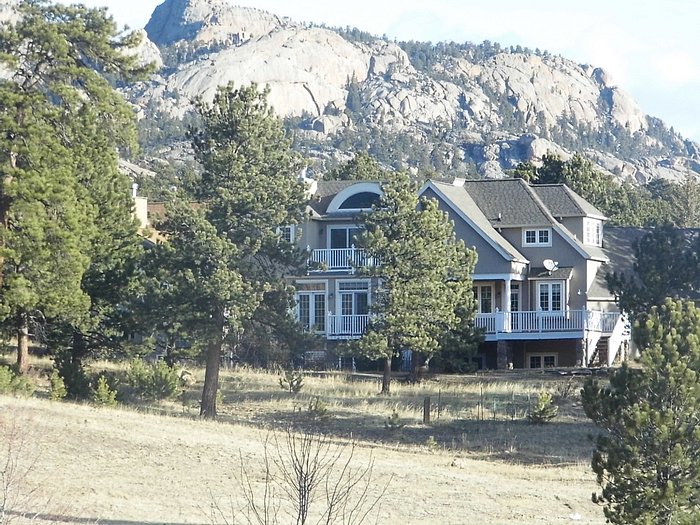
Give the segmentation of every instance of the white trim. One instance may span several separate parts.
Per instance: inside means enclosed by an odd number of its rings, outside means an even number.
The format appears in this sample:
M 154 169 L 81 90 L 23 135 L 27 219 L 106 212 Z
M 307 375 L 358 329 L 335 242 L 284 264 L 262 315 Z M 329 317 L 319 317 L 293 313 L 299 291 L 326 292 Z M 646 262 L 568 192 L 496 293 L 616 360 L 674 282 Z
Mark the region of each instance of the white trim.
M 327 314 L 338 315 L 342 315 L 340 312 L 342 308 L 342 304 L 340 300 L 340 283 L 345 282 L 360 282 L 367 283 L 367 302 L 368 310 L 371 309 L 372 301 L 372 278 L 346 278 L 344 279 L 335 279 L 335 285 L 333 303 L 334 309 L 332 312 L 328 310 Z M 354 292 L 360 292 L 363 290 L 354 290 Z M 349 289 L 342 292 L 351 292 Z M 361 314 L 352 314 L 355 315 L 363 315 Z
M 370 208 L 360 208 L 356 209 L 344 208 L 341 211 L 340 207 L 347 199 L 359 193 L 374 193 L 380 197 L 384 195 L 378 182 L 361 182 L 360 183 L 354 184 L 340 191 L 331 201 L 327 208 L 326 213 L 331 213 L 340 211 L 347 212 L 357 212 L 368 209 Z
M 346 240 L 348 245 L 343 248 L 350 248 L 354 247 L 354 243 L 351 243 L 352 239 L 348 237 L 349 230 L 358 230 L 360 233 L 363 228 L 354 223 L 350 225 L 330 225 L 326 226 L 326 249 L 332 249 L 331 244 L 331 230 L 346 230 Z
M 419 196 L 422 196 L 425 190 L 429 188 L 432 190 L 464 221 L 505 259 L 512 262 L 518 262 L 527 264 L 530 262 L 526 259 L 520 259 L 516 256 L 509 253 L 488 235 L 470 218 L 458 207 L 430 180 L 429 179 L 419 191 Z
M 545 369 L 544 362 L 544 357 L 554 357 L 555 362 L 553 368 L 558 367 L 558 353 L 554 352 L 525 352 L 525 361 L 526 367 L 524 368 L 531 369 Z M 531 368 L 530 363 L 530 357 L 540 357 L 542 365 L 540 368 Z
M 606 257 L 602 259 L 598 257 L 594 257 L 593 255 L 589 253 L 583 248 L 581 243 L 576 240 L 569 231 L 558 223 L 554 223 L 553 227 L 560 235 L 566 241 L 583 257 L 588 260 L 593 260 L 605 262 L 609 262 L 609 259 Z
M 584 245 L 602 247 L 603 229 L 603 221 L 587 217 L 586 217 L 583 220 L 583 239 Z
M 536 228 L 528 227 L 522 227 L 522 247 L 552 247 L 552 237 L 553 233 L 551 227 L 540 227 Z M 536 240 L 533 242 L 527 242 L 526 238 L 528 232 L 534 232 Z M 540 234 L 543 232 L 547 232 L 547 242 L 540 242 Z
M 490 314 L 496 312 L 495 297 L 495 283 L 492 282 L 488 283 L 474 282 L 473 285 L 477 307 L 477 313 L 482 314 Z M 482 293 L 481 295 L 482 288 L 486 288 L 490 289 L 491 295 L 490 294 L 491 307 L 491 311 L 482 311 L 481 307 Z
M 493 281 L 502 280 L 508 280 L 525 281 L 527 276 L 520 274 L 482 274 L 474 273 L 472 275 L 472 279 L 475 283 L 478 281 L 485 281 L 489 280 Z

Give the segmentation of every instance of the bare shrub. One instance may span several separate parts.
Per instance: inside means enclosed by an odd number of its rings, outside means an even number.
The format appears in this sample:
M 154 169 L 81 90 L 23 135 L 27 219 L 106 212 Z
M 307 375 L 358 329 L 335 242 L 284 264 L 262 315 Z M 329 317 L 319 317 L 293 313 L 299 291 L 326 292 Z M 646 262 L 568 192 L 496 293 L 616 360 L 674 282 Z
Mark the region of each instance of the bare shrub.
M 241 502 L 231 498 L 225 510 L 217 501 L 212 504 L 211 523 L 222 521 L 228 525 L 272 525 L 293 523 L 303 525 L 312 523 L 330 525 L 334 524 L 359 525 L 365 522 L 373 512 L 379 513 L 379 505 L 391 480 L 381 488 L 372 485 L 373 461 L 371 456 L 367 464 L 357 466 L 355 456 L 356 444 L 337 445 L 328 436 L 307 432 L 297 434 L 288 429 L 283 435 L 272 434 L 266 439 L 264 456 L 258 464 L 251 464 L 241 456 L 239 472 L 235 476 L 242 498 Z
M 28 509 L 32 507 L 39 495 L 39 486 L 31 483 L 29 477 L 36 464 L 36 452 L 32 445 L 32 441 L 25 425 L 21 424 L 12 412 L 3 414 L 0 418 L 0 525 L 6 525 L 17 519 L 34 517 L 27 514 Z

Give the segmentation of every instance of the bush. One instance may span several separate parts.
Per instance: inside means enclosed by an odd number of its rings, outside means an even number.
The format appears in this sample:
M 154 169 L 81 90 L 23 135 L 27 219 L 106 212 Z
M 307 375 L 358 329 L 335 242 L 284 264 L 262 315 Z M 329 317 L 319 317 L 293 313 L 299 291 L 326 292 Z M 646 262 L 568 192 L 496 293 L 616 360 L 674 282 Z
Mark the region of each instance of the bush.
M 112 407 L 117 405 L 116 399 L 117 391 L 111 389 L 105 376 L 101 375 L 98 379 L 97 384 L 93 392 L 92 400 L 96 405 Z
M 137 359 L 131 362 L 127 375 L 127 383 L 135 396 L 144 399 L 148 399 L 159 400 L 172 398 L 178 393 L 180 386 L 180 377 L 176 370 L 160 360 L 148 365 L 143 360 Z
M 6 366 L 2 366 L 0 369 L 0 394 L 11 394 L 29 397 L 35 392 L 35 385 L 25 376 L 15 374 L 12 369 Z
M 543 424 L 556 417 L 558 410 L 558 406 L 553 403 L 552 394 L 549 392 L 543 391 L 538 394 L 538 399 L 535 405 L 529 410 L 528 419 L 532 424 Z
M 54 358 L 54 367 L 63 380 L 67 397 L 74 399 L 88 399 L 91 395 L 90 381 L 80 359 L 74 359 L 70 349 L 65 349 L 58 352 Z
M 50 385 L 49 397 L 53 400 L 60 400 L 66 397 L 67 391 L 64 380 L 56 369 L 53 369 L 49 377 Z
M 281 388 L 292 393 L 296 394 L 302 390 L 303 384 L 303 375 L 301 372 L 292 370 L 287 370 L 283 376 L 279 378 L 279 383 Z

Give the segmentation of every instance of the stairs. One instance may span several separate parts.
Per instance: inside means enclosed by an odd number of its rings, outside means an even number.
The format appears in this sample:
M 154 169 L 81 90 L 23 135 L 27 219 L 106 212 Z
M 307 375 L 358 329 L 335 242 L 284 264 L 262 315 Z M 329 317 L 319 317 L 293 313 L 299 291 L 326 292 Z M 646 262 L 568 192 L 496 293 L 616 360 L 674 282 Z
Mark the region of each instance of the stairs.
M 596 344 L 593 354 L 592 354 L 588 364 L 589 367 L 596 367 L 607 366 L 608 362 L 608 349 L 610 337 L 604 335 L 599 338 Z

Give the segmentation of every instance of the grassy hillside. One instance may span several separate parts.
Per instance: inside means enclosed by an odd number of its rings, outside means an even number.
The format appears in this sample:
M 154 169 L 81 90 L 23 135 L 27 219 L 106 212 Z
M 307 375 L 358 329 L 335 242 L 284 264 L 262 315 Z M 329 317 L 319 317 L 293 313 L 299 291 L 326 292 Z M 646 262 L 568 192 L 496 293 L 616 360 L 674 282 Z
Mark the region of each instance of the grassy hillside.
M 243 460 L 255 491 L 263 491 L 261 466 L 266 440 L 292 423 L 296 428 L 323 432 L 337 445 L 347 444 L 350 436 L 359 443 L 351 464 L 358 469 L 373 460 L 372 487 L 378 490 L 387 485 L 377 524 L 568 523 L 579 513 L 581 523 L 604 523 L 601 509 L 589 501 L 596 486 L 588 465 L 591 447 L 587 437 L 594 429 L 587 423 L 566 379 L 548 379 L 544 376 L 469 377 L 397 386 L 395 394 L 389 398 L 378 397 L 376 381 L 348 381 L 343 377 L 306 378 L 303 390 L 296 395 L 280 390 L 276 375 L 243 370 L 226 373 L 223 380 L 224 398 L 222 422 L 203 422 L 195 418 L 196 385 L 178 402 L 132 408 L 110 409 L 48 400 L 0 397 L 0 414 L 4 443 L 19 442 L 7 434 L 15 425 L 16 435 L 27 440 L 21 457 L 29 478 L 20 487 L 24 493 L 38 487 L 16 510 L 37 513 L 43 521 L 121 524 L 152 523 L 224 523 L 223 517 L 209 518 L 212 504 L 218 504 L 232 524 L 229 508 L 243 503 L 237 478 Z M 559 394 L 560 416 L 547 425 L 529 425 L 522 417 L 529 396 L 543 388 Z M 427 394 L 433 402 L 433 423 L 423 426 L 421 410 Z M 383 423 L 396 410 L 403 428 L 388 431 Z M 321 410 L 309 410 L 309 402 L 321 398 Z

